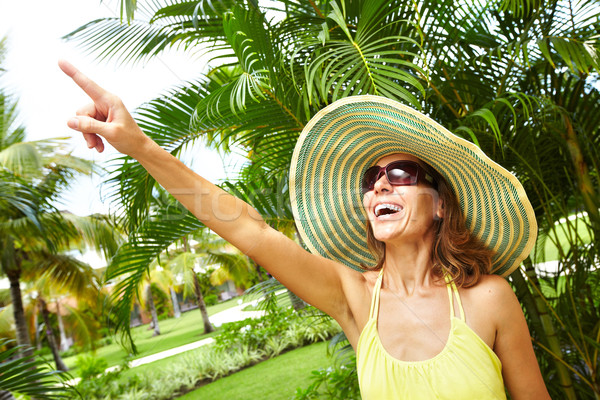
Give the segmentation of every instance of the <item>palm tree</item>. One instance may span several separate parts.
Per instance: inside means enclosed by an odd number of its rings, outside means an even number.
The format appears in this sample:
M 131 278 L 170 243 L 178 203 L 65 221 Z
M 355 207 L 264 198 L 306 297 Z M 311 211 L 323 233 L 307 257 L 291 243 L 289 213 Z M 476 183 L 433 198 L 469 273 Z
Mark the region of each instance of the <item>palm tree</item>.
M 53 355 L 57 370 L 68 371 L 60 356 L 58 342 L 51 323 L 48 302 L 54 301 L 56 305 L 56 313 L 60 323 L 59 301 L 57 300 L 60 296 L 71 295 L 80 302 L 89 302 L 98 301 L 100 288 L 99 279 L 95 271 L 88 265 L 68 255 L 61 255 L 47 254 L 45 259 L 36 262 L 37 269 L 28 268 L 24 271 L 23 280 L 33 282 L 31 289 L 35 291 L 35 300 L 42 315 L 45 325 L 47 341 Z
M 65 265 L 56 252 L 59 247 L 64 248 L 82 240 L 95 243 L 108 253 L 114 252 L 116 245 L 115 229 L 98 228 L 107 221 L 102 217 L 89 217 L 85 220 L 69 214 L 59 212 L 53 205 L 76 174 L 92 172 L 91 162 L 70 155 L 66 150 L 66 142 L 64 138 L 60 138 L 29 142 L 24 141 L 25 135 L 24 129 L 16 124 L 16 104 L 6 95 L 0 92 L 0 109 L 3 113 L 0 119 L 0 167 L 2 195 L 0 219 L 0 240 L 2 256 L 1 271 L 9 279 L 16 326 L 18 344 L 29 348 L 30 340 L 24 316 L 20 284 L 22 273 L 28 268 L 36 268 L 35 262 L 44 262 L 48 268 L 54 268 L 58 265 Z
M 158 259 L 151 263 L 150 268 L 151 279 L 156 286 L 165 293 L 168 293 L 171 299 L 173 311 L 173 318 L 181 318 L 181 308 L 177 296 L 179 283 L 177 278 L 170 269 L 166 268 L 163 262 L 159 264 Z
M 184 296 L 194 293 L 203 319 L 205 333 L 215 331 L 209 320 L 198 274 L 197 268 L 212 266 L 219 266 L 211 275 L 210 280 L 212 284 L 219 285 L 230 279 L 239 287 L 249 287 L 252 274 L 251 266 L 249 260 L 236 249 L 220 238 L 204 229 L 193 233 L 194 245 L 185 237 L 181 239 L 182 251 L 166 263 L 167 267 L 176 275 L 182 276 L 184 285 Z
M 591 1 L 547 0 L 541 1 L 520 0 L 456 2 L 448 0 L 409 2 L 375 0 L 355 1 L 314 1 L 284 0 L 260 9 L 258 2 L 171 2 L 144 4 L 134 21 L 135 0 L 122 0 L 122 8 L 130 24 L 121 24 L 119 19 L 95 20 L 70 35 L 105 57 L 135 62 L 154 57 L 170 46 L 215 50 L 215 62 L 226 60 L 229 64 L 216 66 L 196 82 L 185 83 L 139 109 L 137 120 L 148 135 L 176 155 L 185 147 L 199 140 L 224 150 L 236 146 L 248 151 L 248 164 L 236 184 L 264 183 L 272 179 L 287 183 L 285 175 L 298 133 L 319 108 L 341 97 L 365 93 L 384 95 L 420 109 L 448 128 L 481 146 L 491 157 L 516 174 L 523 183 L 534 206 L 542 238 L 561 243 L 557 222 L 585 209 L 587 218 L 574 220 L 584 225 L 591 243 L 596 243 L 600 232 L 598 166 L 600 144 L 597 78 L 600 70 L 596 3 Z M 568 242 L 559 259 L 560 273 L 545 278 L 537 273 L 531 258 L 511 276 L 530 322 L 535 347 L 539 349 L 544 376 L 557 378 L 546 381 L 553 397 L 599 396 L 597 350 L 600 327 L 592 282 L 597 282 L 595 246 L 588 247 L 575 222 L 560 223 Z M 111 180 L 128 208 L 126 219 L 132 230 L 145 225 L 148 214 L 147 198 L 155 182 L 129 158 Z M 164 247 L 195 228 L 193 219 L 182 218 L 155 237 Z M 541 288 L 552 288 L 554 295 L 546 298 Z M 253 195 L 249 203 L 261 206 Z M 573 300 L 581 292 L 589 295 Z
M 184 289 L 184 297 L 188 296 L 193 293 L 196 299 L 197 304 L 203 320 L 203 332 L 208 333 L 213 332 L 214 328 L 210 322 L 203 293 L 200 284 L 196 269 L 199 263 L 200 255 L 190 252 L 189 249 L 179 254 L 167 262 L 167 266 L 173 273 L 182 277 Z

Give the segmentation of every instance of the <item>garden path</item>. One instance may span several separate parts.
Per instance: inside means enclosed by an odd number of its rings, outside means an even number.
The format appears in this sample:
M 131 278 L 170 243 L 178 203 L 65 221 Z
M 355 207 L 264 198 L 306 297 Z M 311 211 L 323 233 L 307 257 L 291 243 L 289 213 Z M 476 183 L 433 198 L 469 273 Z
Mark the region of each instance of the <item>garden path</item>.
M 224 323 L 237 321 L 252 317 L 255 318 L 263 315 L 264 311 L 244 311 L 243 309 L 253 303 L 242 303 L 238 305 L 215 314 L 209 317 L 212 324 L 216 326 L 220 326 Z M 185 352 L 192 350 L 213 342 L 214 338 L 206 338 L 201 340 L 167 350 L 137 359 L 133 360 L 129 362 L 129 367 L 132 368 Z M 80 378 L 76 378 L 68 382 L 69 385 L 76 385 L 80 380 Z M 112 371 L 120 367 L 118 366 L 108 367 L 107 372 Z

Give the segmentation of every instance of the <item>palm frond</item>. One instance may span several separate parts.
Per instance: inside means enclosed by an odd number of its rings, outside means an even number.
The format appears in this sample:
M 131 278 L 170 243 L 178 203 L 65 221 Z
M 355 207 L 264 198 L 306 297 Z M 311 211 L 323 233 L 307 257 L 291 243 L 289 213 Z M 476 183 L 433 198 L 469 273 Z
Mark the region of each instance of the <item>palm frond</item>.
M 73 389 L 69 387 L 64 387 L 60 384 L 65 382 L 69 375 L 48 369 L 45 362 L 39 359 L 18 358 L 18 352 L 25 347 L 18 346 L 6 348 L 13 345 L 13 341 L 0 339 L 0 347 L 5 348 L 0 353 L 0 390 L 4 390 L 10 392 L 34 397 L 38 399 L 47 399 L 66 398 L 69 394 L 73 395 Z
M 92 268 L 85 263 L 71 256 L 63 254 L 55 254 L 47 252 L 39 252 L 33 261 L 36 267 L 24 271 L 23 279 L 37 279 L 41 281 L 47 281 L 46 289 L 54 288 L 54 290 L 68 292 L 82 298 L 94 299 L 97 298 L 100 285 L 97 276 Z
M 173 3 L 165 1 L 154 1 L 139 10 L 143 12 L 134 20 L 129 18 L 127 24 L 123 23 L 122 18 L 112 18 L 98 19 L 89 23 L 66 35 L 64 39 L 76 41 L 86 51 L 93 54 L 99 59 L 115 59 L 120 63 L 133 63 L 144 62 L 159 55 L 169 48 L 190 48 L 209 42 L 214 51 L 215 47 L 224 48 L 223 14 L 236 4 L 231 0 L 184 1 Z
M 193 215 L 188 214 L 173 216 L 172 210 L 159 210 L 156 214 L 149 218 L 141 224 L 137 231 L 130 235 L 128 242 L 122 245 L 108 267 L 106 273 L 106 281 L 115 281 L 112 298 L 114 306 L 113 310 L 115 317 L 115 329 L 121 332 L 125 345 L 129 345 L 132 351 L 137 351 L 132 339 L 129 328 L 131 308 L 135 298 L 137 289 L 147 274 L 150 263 L 164 251 L 170 244 L 203 226 Z
M 6 148 L 14 144 L 24 141 L 25 137 L 25 128 L 18 123 L 18 105 L 17 101 L 3 91 L 0 91 L 0 153 Z
M 395 20 L 386 23 L 387 16 L 396 14 L 404 6 L 400 4 L 390 5 L 386 2 L 373 1 L 364 2 L 364 13 L 357 26 L 351 25 L 353 21 L 348 21 L 342 10 L 335 2 L 331 2 L 332 10 L 327 17 L 336 24 L 331 27 L 324 24 L 321 39 L 307 45 L 313 50 L 301 49 L 310 52 L 310 56 L 304 65 L 306 82 L 314 87 L 308 87 L 308 103 L 317 100 L 326 104 L 343 97 L 362 94 L 376 94 L 403 101 L 419 109 L 421 104 L 416 94 L 424 95 L 424 89 L 417 77 L 426 75 L 425 71 L 412 61 L 420 56 L 420 39 L 415 29 L 412 35 L 385 34 L 389 32 L 404 31 L 402 25 L 407 22 Z M 368 12 L 367 8 L 380 10 L 384 8 L 385 12 Z
M 0 170 L 0 208 L 2 211 L 2 217 L 0 217 L 0 231 L 5 231 L 11 223 L 11 219 L 18 219 L 22 216 L 31 223 L 38 230 L 42 229 L 38 216 L 39 207 L 36 201 L 38 192 L 23 180 L 7 172 Z
M 113 257 L 124 240 L 123 235 L 117 223 L 111 218 L 107 216 L 98 214 L 82 217 L 72 214 L 64 212 L 60 214 L 75 228 L 77 235 L 70 241 L 79 246 L 84 245 L 89 249 L 94 249 L 98 252 L 102 252 L 104 258 L 108 260 Z
M 275 176 L 269 178 L 265 176 L 250 172 L 248 177 L 244 180 L 239 180 L 236 182 L 224 182 L 223 187 L 227 189 L 230 193 L 245 201 L 257 210 L 262 217 L 274 228 L 281 231 L 289 233 L 294 230 L 294 220 L 289 201 L 289 191 L 287 179 L 287 174 Z

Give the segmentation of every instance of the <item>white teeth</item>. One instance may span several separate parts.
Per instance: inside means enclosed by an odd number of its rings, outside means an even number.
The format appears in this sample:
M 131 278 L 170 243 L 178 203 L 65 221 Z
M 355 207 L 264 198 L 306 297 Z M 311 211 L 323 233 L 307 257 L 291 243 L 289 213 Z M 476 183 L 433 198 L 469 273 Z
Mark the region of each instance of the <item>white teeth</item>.
M 394 204 L 386 203 L 381 203 L 383 204 L 378 204 L 375 208 L 374 213 L 375 211 L 375 216 L 378 217 L 381 215 L 386 214 L 390 214 L 402 211 L 402 207 Z

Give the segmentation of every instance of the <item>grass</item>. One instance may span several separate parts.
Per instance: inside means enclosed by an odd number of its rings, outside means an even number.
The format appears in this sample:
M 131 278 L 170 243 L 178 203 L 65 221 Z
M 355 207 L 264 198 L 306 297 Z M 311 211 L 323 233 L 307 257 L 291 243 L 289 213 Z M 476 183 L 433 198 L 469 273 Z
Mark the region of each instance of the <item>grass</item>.
M 320 342 L 308 346 L 296 349 L 248 368 L 204 386 L 177 399 L 180 400 L 194 400 L 198 399 L 227 400 L 231 399 L 242 400 L 268 399 L 273 400 L 288 400 L 293 397 L 297 388 L 305 388 L 310 384 L 311 371 L 330 366 L 333 361 L 326 353 L 328 342 Z
M 161 335 L 153 337 L 153 331 L 148 329 L 148 325 L 136 327 L 131 330 L 132 337 L 137 347 L 138 353 L 133 359 L 137 359 L 166 350 L 194 342 L 213 335 L 214 333 L 206 335 L 202 334 L 203 328 L 203 324 L 200 312 L 196 308 L 182 314 L 181 318 L 176 319 L 174 318 L 159 321 Z M 109 367 L 122 364 L 129 356 L 123 347 L 117 343 L 111 344 L 97 349 L 94 356 L 98 358 L 104 358 L 107 362 Z M 209 316 L 238 305 L 236 298 L 218 304 L 207 308 Z M 76 360 L 80 354 L 67 357 L 63 360 L 69 368 L 72 375 L 77 377 Z

